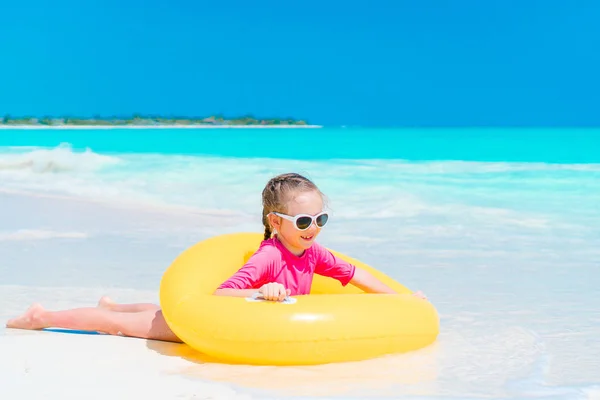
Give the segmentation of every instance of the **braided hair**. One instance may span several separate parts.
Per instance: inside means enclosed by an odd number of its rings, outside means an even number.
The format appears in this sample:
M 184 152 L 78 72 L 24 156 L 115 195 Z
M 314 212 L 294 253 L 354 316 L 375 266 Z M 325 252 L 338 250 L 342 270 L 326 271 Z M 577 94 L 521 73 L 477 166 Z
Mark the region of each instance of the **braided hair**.
M 269 214 L 274 211 L 285 212 L 286 205 L 290 198 L 290 194 L 297 191 L 309 191 L 314 190 L 323 195 L 314 183 L 306 177 L 296 173 L 284 173 L 276 176 L 269 180 L 262 192 L 262 203 L 263 207 L 262 216 L 262 221 L 265 228 L 264 236 L 264 240 L 271 238 L 273 232 L 268 219 Z

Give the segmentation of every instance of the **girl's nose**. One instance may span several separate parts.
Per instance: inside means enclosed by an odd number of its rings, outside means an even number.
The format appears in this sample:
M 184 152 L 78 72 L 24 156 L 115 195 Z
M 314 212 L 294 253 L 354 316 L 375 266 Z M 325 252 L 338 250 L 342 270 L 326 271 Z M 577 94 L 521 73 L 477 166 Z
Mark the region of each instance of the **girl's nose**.
M 319 227 L 315 224 L 317 223 L 313 221 L 313 222 L 309 228 L 308 227 L 307 231 L 309 234 L 313 234 L 317 232 L 318 228 Z

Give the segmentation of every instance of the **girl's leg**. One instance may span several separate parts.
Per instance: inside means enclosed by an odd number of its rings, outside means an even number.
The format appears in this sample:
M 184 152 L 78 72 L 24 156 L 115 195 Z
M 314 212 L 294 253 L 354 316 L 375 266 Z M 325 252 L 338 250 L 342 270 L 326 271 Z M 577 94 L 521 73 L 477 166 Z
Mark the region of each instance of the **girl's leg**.
M 103 308 L 114 311 L 121 312 L 137 312 L 151 310 L 156 311 L 160 310 L 160 306 L 150 303 L 123 304 L 118 304 L 113 301 L 109 297 L 103 296 L 98 303 L 98 307 Z
M 148 310 L 137 312 L 118 312 L 102 308 L 80 308 L 63 311 L 48 311 L 38 304 L 34 304 L 21 316 L 8 321 L 6 325 L 8 328 L 27 329 L 34 330 L 52 327 L 81 330 L 96 331 L 109 334 L 181 343 L 180 339 L 173 333 L 166 323 L 161 310 Z

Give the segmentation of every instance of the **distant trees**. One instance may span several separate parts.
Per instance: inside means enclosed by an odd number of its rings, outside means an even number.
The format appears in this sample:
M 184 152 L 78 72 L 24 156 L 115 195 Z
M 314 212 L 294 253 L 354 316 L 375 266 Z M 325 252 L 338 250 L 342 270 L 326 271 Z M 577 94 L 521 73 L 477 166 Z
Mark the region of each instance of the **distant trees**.
M 16 118 L 7 114 L 0 119 L 0 123 L 6 125 L 89 125 L 109 125 L 113 126 L 126 125 L 234 125 L 307 125 L 308 123 L 304 120 L 296 120 L 290 117 L 285 119 L 277 118 L 258 118 L 250 114 L 239 117 L 227 117 L 221 114 L 217 114 L 206 117 L 177 117 L 147 116 L 137 113 L 129 117 L 116 117 L 104 118 L 96 114 L 91 118 L 85 118 L 70 116 L 56 117 L 48 116 L 44 116 L 40 118 L 27 116 Z

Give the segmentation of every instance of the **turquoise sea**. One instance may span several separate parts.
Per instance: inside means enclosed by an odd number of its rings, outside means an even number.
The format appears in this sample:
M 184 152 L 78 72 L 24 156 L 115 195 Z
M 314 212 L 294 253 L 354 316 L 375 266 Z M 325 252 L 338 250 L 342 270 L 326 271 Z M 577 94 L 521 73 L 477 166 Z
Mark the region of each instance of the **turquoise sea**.
M 186 247 L 211 235 L 242 230 L 261 230 L 260 192 L 268 179 L 277 172 L 296 171 L 310 176 L 327 196 L 332 213 L 331 223 L 319 238 L 322 243 L 370 263 L 414 289 L 423 290 L 441 313 L 441 333 L 435 345 L 420 351 L 357 363 L 295 369 L 185 364 L 173 374 L 207 384 L 206 390 L 224 384 L 239 395 L 261 398 L 323 397 L 460 399 L 483 398 L 524 399 L 591 399 L 600 397 L 600 209 L 600 129 L 398 129 L 324 128 L 320 129 L 176 129 L 0 130 L 0 287 L 5 303 L 0 303 L 0 317 L 8 318 L 35 300 L 65 308 L 89 303 L 108 289 L 120 300 L 155 301 L 160 276 L 170 261 Z
M 493 162 L 532 162 L 578 164 L 600 163 L 600 129 L 553 129 L 463 128 L 443 129 L 326 128 L 316 129 L 151 129 L 69 130 L 54 130 L 0 131 L 0 146 L 33 146 L 54 147 L 66 142 L 76 149 L 90 148 L 100 153 L 148 153 L 250 158 L 276 158 L 310 160 L 345 159 L 357 160 L 370 159 L 425 161 L 451 160 Z

